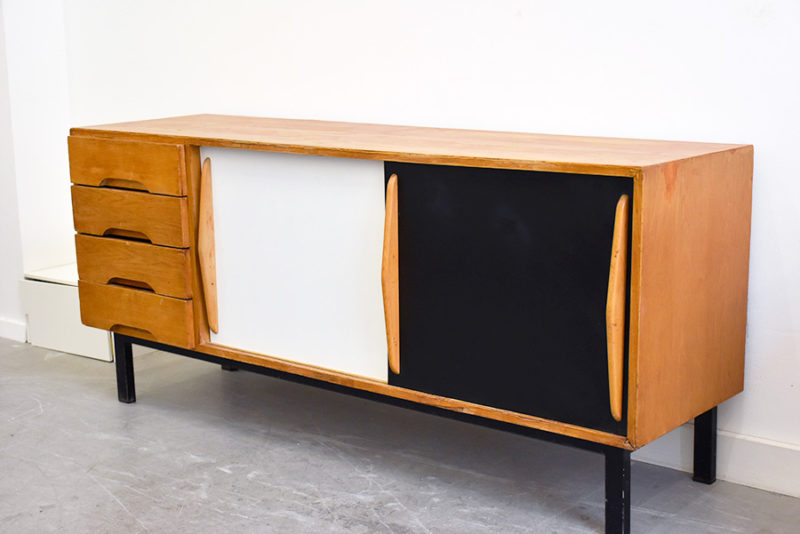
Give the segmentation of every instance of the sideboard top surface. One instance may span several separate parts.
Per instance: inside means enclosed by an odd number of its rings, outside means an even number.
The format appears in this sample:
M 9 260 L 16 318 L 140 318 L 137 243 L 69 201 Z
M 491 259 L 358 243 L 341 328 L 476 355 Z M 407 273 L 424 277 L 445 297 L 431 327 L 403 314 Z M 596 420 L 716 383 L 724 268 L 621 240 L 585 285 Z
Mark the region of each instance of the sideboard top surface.
M 320 121 L 249 117 L 205 114 L 157 119 L 77 128 L 71 130 L 72 135 L 177 143 L 332 156 L 420 163 L 633 176 L 642 168 L 709 154 L 749 147 L 745 145 L 553 135 Z

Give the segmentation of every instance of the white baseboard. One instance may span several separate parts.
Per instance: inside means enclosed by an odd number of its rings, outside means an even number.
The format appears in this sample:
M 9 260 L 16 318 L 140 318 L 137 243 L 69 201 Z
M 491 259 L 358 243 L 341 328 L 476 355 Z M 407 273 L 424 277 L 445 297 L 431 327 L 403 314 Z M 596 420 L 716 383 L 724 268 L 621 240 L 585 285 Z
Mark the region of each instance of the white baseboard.
M 767 440 L 718 430 L 717 478 L 739 484 L 800 498 L 800 446 Z M 693 425 L 686 424 L 635 452 L 632 459 L 688 472 L 692 472 L 693 452 Z
M 0 337 L 10 339 L 15 341 L 24 342 L 26 341 L 26 322 L 5 318 L 0 318 Z

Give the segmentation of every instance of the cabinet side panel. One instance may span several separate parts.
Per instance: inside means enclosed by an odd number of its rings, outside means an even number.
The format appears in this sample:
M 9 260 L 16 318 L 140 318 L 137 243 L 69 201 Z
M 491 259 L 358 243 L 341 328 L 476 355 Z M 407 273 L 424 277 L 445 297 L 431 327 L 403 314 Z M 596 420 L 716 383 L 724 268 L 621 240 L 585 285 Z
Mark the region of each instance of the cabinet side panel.
M 743 390 L 750 226 L 753 148 L 744 147 L 732 150 L 644 169 L 643 180 L 641 244 L 641 277 L 636 355 L 632 441 L 638 448 Z

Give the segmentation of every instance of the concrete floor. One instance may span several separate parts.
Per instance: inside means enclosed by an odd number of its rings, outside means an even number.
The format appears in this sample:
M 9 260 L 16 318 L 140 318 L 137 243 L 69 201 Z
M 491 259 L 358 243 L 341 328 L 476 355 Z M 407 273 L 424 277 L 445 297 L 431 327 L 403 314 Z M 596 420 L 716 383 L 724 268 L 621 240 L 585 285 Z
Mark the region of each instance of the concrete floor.
M 135 357 L 138 403 L 126 405 L 117 402 L 113 365 L 0 340 L 0 533 L 236 532 L 301 533 L 586 533 L 603 531 L 603 458 L 599 455 L 246 372 L 224 372 L 216 365 L 157 352 Z M 800 533 L 800 500 L 724 482 L 709 486 L 693 483 L 687 474 L 636 462 L 632 469 L 632 524 L 634 533 Z

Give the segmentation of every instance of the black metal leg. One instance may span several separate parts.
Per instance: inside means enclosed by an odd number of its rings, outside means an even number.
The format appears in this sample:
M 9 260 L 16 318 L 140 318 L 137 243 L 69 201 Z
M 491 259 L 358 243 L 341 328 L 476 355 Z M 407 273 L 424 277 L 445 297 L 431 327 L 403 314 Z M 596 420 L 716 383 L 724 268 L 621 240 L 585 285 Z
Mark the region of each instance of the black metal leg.
M 221 369 L 227 371 L 238 371 L 238 367 L 235 366 L 231 364 L 221 364 Z
M 717 428 L 717 406 L 695 418 L 694 429 L 694 465 L 693 480 L 701 483 L 710 484 L 714 483 L 716 479 Z
M 605 534 L 630 534 L 630 451 L 609 446 L 605 451 Z
M 132 342 L 125 336 L 112 333 L 114 342 L 114 352 L 118 393 L 118 398 L 120 402 L 127 403 L 132 403 L 136 401 L 135 390 L 133 363 Z

